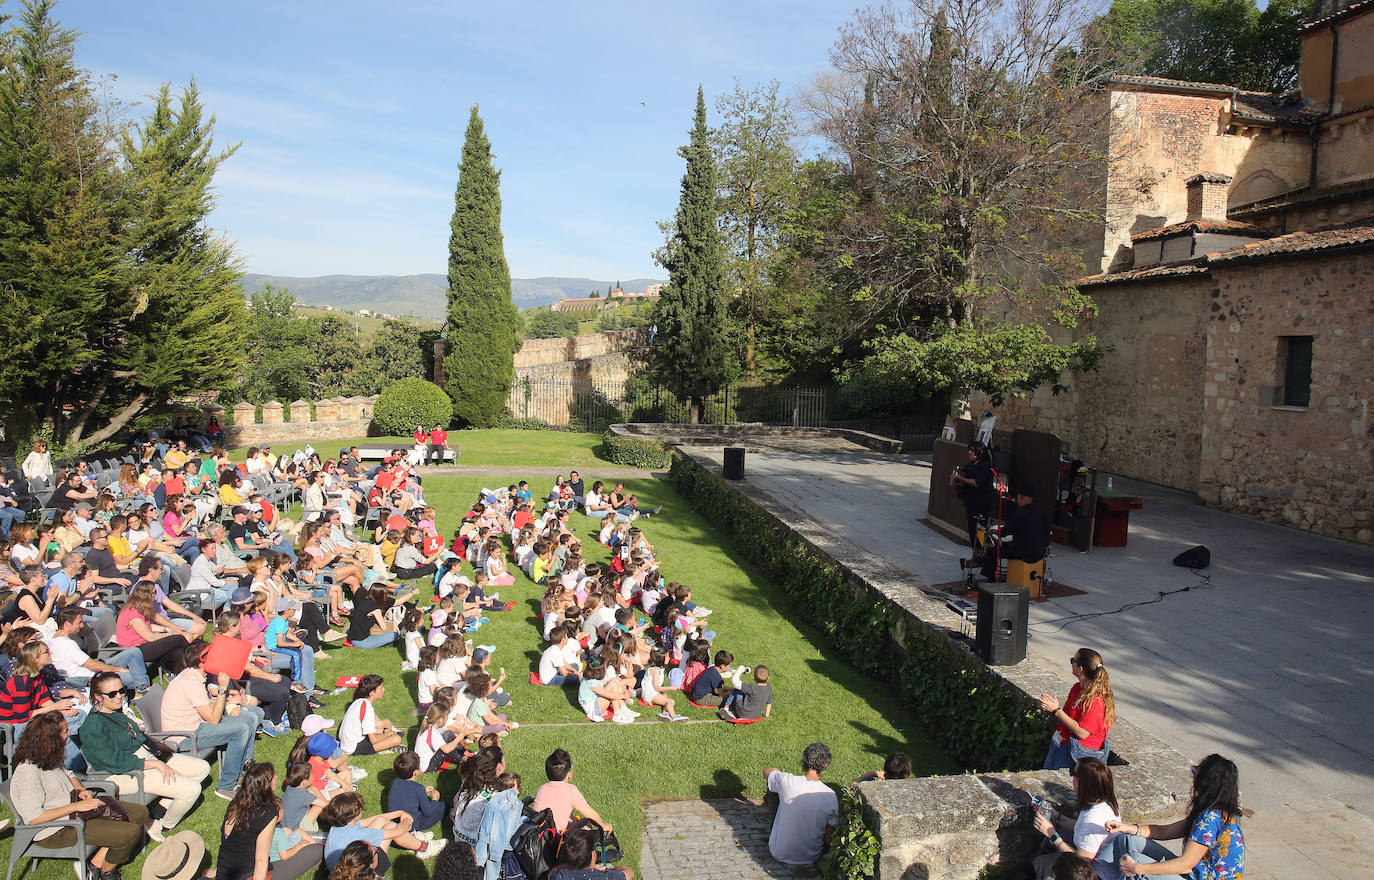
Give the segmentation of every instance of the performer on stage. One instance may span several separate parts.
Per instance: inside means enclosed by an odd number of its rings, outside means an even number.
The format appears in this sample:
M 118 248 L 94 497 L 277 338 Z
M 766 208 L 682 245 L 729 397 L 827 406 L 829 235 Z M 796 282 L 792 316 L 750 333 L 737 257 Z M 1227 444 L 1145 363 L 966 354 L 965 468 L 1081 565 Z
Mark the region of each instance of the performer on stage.
M 978 519 L 986 516 L 994 493 L 994 482 L 989 450 L 984 443 L 975 441 L 968 446 L 969 462 L 950 475 L 950 485 L 957 488 L 966 509 L 967 529 L 970 544 L 975 556 L 978 552 L 977 535 Z
M 990 583 L 997 580 L 999 559 L 1014 559 L 1034 564 L 1044 559 L 1050 536 L 1050 517 L 1046 511 L 1033 505 L 1035 492 L 1032 487 L 1022 486 L 1015 493 L 1015 508 L 1005 524 L 999 537 L 1000 550 L 988 549 L 982 563 L 982 574 Z

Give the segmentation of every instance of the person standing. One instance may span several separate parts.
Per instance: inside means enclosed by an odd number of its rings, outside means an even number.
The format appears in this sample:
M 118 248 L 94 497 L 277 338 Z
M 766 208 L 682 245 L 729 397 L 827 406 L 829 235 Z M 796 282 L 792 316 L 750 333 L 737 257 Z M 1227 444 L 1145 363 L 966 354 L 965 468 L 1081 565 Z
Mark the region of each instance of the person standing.
M 436 424 L 434 428 L 430 433 L 428 439 L 429 460 L 435 466 L 444 464 L 445 452 L 448 448 L 447 433 L 442 424 Z
M 959 492 L 966 510 L 966 527 L 970 545 L 976 559 L 979 552 L 977 539 L 978 519 L 986 517 L 994 494 L 994 476 L 989 449 L 984 443 L 975 441 L 968 446 L 969 461 L 950 476 L 949 481 Z
M 838 796 L 819 779 L 831 764 L 831 752 L 823 742 L 809 744 L 804 750 L 802 760 L 803 775 L 788 774 L 776 768 L 764 770 L 768 791 L 778 796 L 779 801 L 769 838 L 769 851 L 777 861 L 791 865 L 811 865 L 819 859 L 834 833 L 838 812 Z

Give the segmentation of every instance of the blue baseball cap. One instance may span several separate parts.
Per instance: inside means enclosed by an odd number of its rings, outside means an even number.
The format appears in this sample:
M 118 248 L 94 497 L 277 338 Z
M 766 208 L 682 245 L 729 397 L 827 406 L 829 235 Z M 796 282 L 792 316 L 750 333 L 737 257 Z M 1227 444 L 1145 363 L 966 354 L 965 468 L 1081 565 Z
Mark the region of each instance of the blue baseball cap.
M 312 756 L 333 759 L 339 757 L 342 753 L 337 740 L 332 736 L 322 731 L 311 736 L 307 742 L 308 753 Z

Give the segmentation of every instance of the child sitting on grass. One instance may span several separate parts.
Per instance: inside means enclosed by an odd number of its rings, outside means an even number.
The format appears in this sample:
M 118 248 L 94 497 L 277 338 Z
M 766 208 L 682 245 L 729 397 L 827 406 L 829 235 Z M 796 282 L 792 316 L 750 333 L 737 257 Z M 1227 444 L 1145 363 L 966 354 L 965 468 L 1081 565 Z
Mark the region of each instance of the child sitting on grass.
M 648 662 L 640 681 L 641 700 L 646 703 L 664 708 L 658 717 L 665 721 L 676 722 L 687 722 L 688 718 L 675 712 L 675 701 L 662 692 L 669 689 L 664 682 L 665 675 L 666 655 L 661 647 L 656 647 L 650 653 Z
M 367 674 L 361 679 L 355 690 L 354 699 L 347 708 L 339 727 L 341 747 L 345 753 L 359 755 L 382 754 L 394 749 L 400 751 L 404 740 L 394 724 L 390 720 L 379 718 L 373 700 L 381 700 L 385 695 L 384 677 L 376 674 Z
M 431 646 L 426 646 L 419 651 L 417 683 L 417 715 L 423 716 L 433 702 L 433 691 L 439 684 L 437 669 L 439 653 L 441 649 Z
M 471 697 L 472 701 L 467 711 L 467 719 L 481 728 L 483 733 L 495 733 L 503 735 L 519 727 L 518 723 L 508 720 L 506 715 L 498 715 L 493 711 L 488 697 L 492 687 L 491 677 L 486 672 L 474 671 L 467 679 L 467 695 Z
M 343 753 L 334 737 L 324 732 L 319 732 L 309 736 L 301 736 L 293 747 L 288 758 L 288 766 L 305 763 L 311 770 L 311 786 L 324 797 L 329 798 L 342 791 L 353 791 L 357 782 L 366 777 L 366 771 L 360 768 L 351 768 L 347 762 L 347 755 Z
M 553 628 L 551 635 L 551 644 L 541 655 L 538 674 L 541 684 L 556 686 L 580 684 L 579 666 L 567 658 L 565 649 L 569 641 L 567 625 Z
M 312 766 L 308 763 L 289 764 L 283 783 L 283 792 L 282 801 L 283 809 L 282 828 L 310 833 L 318 831 L 317 819 L 322 809 L 328 805 L 329 799 L 312 784 Z
M 598 655 L 594 655 L 587 661 L 579 688 L 578 698 L 579 704 L 589 721 L 601 722 L 607 709 L 611 709 L 614 723 L 631 724 L 638 715 L 627 707 L 626 702 L 629 698 L 614 672 L 609 670 L 604 659 Z
M 733 656 L 729 651 L 721 650 L 715 654 L 713 665 L 703 670 L 689 689 L 685 683 L 683 689 L 688 691 L 692 702 L 700 705 L 721 706 L 730 693 L 730 689 L 725 682 L 733 663 Z
M 477 734 L 479 730 L 464 719 L 451 723 L 449 719 L 450 706 L 437 703 L 428 708 L 421 722 L 421 730 L 417 737 L 415 750 L 422 772 L 439 772 L 455 764 L 460 758 L 464 741 Z M 460 753 L 459 757 L 455 757 L 454 752 Z
M 470 664 L 470 660 L 466 640 L 460 636 L 448 638 L 438 650 L 438 661 L 436 669 L 437 681 L 440 686 L 455 687 L 462 679 Z
M 455 604 L 452 596 L 446 596 L 439 601 L 438 607 L 430 612 L 431 626 L 428 635 L 428 644 L 438 647 L 443 644 L 447 636 L 445 628 L 453 616 Z
M 450 557 L 441 564 L 436 590 L 436 595 L 440 600 L 452 596 L 457 584 L 471 584 L 470 580 L 461 574 L 462 559 L 455 557 Z
M 536 812 L 550 808 L 555 826 L 560 832 L 566 831 L 573 814 L 590 819 L 610 833 L 613 827 L 588 805 L 582 793 L 571 781 L 573 774 L 573 764 L 570 754 L 562 748 L 556 748 L 547 758 L 545 764 L 546 775 L 549 781 L 537 790 L 530 809 Z
M 418 668 L 421 651 L 425 644 L 425 639 L 422 631 L 423 627 L 424 613 L 417 608 L 408 608 L 402 621 L 401 628 L 403 632 L 403 647 L 405 659 L 401 667 L 403 671 L 410 671 Z
M 444 816 L 445 808 L 438 791 L 433 787 L 414 780 L 421 767 L 420 756 L 412 750 L 398 754 L 393 762 L 395 779 L 387 793 L 387 810 L 394 812 L 404 812 L 412 818 L 412 832 L 422 832 L 438 824 Z
M 325 865 L 331 870 L 350 842 L 361 840 L 384 851 L 393 844 L 414 853 L 422 859 L 432 858 L 443 848 L 445 840 L 424 840 L 411 832 L 411 816 L 403 812 L 394 812 L 363 818 L 365 803 L 363 797 L 356 792 L 346 792 L 334 798 L 321 814 L 320 821 L 331 826 L 325 841 Z
M 549 875 L 548 880 L 633 880 L 634 872 L 629 868 L 600 866 L 596 864 L 596 845 L 600 835 L 595 829 L 578 827 L 570 830 L 563 837 L 559 853 L 559 860 Z
M 476 646 L 472 652 L 470 665 L 464 677 L 469 680 L 475 672 L 489 673 L 489 667 L 493 646 Z M 511 695 L 503 690 L 501 686 L 507 678 L 506 670 L 502 666 L 497 677 L 491 682 L 491 690 L 488 699 L 491 704 L 500 707 L 508 706 L 512 701 Z
M 741 674 L 748 674 L 748 667 L 740 667 L 735 674 L 732 687 L 722 704 L 720 717 L 727 720 L 749 720 L 770 717 L 772 704 L 771 686 L 769 682 L 770 674 L 768 667 L 760 665 L 753 669 L 753 682 L 740 683 Z

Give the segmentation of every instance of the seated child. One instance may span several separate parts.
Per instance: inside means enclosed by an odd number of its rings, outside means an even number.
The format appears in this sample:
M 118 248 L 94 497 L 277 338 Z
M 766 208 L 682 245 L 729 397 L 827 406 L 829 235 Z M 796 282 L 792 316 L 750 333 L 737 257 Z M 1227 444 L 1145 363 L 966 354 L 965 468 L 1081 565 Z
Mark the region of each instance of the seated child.
M 320 815 L 321 822 L 331 826 L 325 841 L 325 865 L 331 871 L 350 842 L 361 840 L 384 851 L 393 844 L 414 853 L 422 859 L 433 857 L 444 847 L 444 841 L 425 841 L 411 833 L 411 817 L 405 813 L 389 813 L 363 818 L 364 798 L 356 792 L 347 792 L 335 797 Z
M 912 759 L 904 753 L 895 752 L 886 757 L 883 769 L 866 773 L 857 779 L 856 783 L 878 780 L 897 780 L 910 778 L 912 771 Z
M 411 828 L 413 832 L 422 832 L 438 824 L 444 815 L 445 805 L 440 799 L 439 792 L 432 786 L 422 784 L 414 779 L 421 766 L 420 756 L 415 751 L 406 751 L 396 756 L 393 765 L 395 779 L 387 793 L 387 810 L 394 812 L 403 812 L 409 815 L 412 821 Z
M 535 812 L 550 808 L 555 826 L 560 832 L 566 831 L 573 814 L 592 820 L 609 833 L 613 827 L 588 805 L 579 789 L 571 781 L 573 774 L 573 764 L 569 753 L 561 748 L 555 748 L 545 762 L 546 775 L 549 781 L 537 790 L 530 808 Z
M 495 733 L 503 735 L 519 727 L 518 723 L 511 721 L 503 714 L 496 714 L 492 709 L 488 698 L 492 685 L 491 677 L 484 672 L 474 671 L 467 679 L 467 694 L 473 699 L 467 712 L 467 717 L 473 724 L 481 727 L 483 733 Z
M 439 658 L 440 649 L 433 646 L 426 646 L 421 649 L 419 656 L 417 683 L 417 713 L 422 717 L 433 702 L 433 691 L 439 684 L 437 669 Z
M 574 662 L 569 662 L 566 656 L 565 648 L 569 639 L 566 625 L 553 628 L 551 635 L 551 645 L 544 650 L 540 660 L 538 676 L 542 684 L 558 686 L 580 684 L 579 665 Z
M 478 730 L 463 719 L 451 724 L 448 717 L 450 710 L 448 706 L 435 703 L 429 707 L 421 722 L 421 730 L 417 737 L 415 750 L 422 772 L 439 772 L 453 765 L 461 757 L 464 741 L 477 734 Z
M 448 596 L 441 599 L 437 608 L 430 612 L 431 626 L 428 636 L 428 644 L 435 646 L 441 646 L 446 638 L 445 627 L 454 611 L 455 604 L 452 597 Z
M 440 686 L 455 686 L 464 676 L 470 664 L 470 660 L 465 639 L 460 636 L 447 639 L 439 649 L 436 670 L 437 681 Z
M 313 833 L 318 830 L 317 822 L 320 811 L 329 803 L 329 799 L 312 785 L 312 766 L 308 763 L 289 764 L 283 783 L 282 807 L 283 811 L 280 827 L 292 830 Z
M 488 667 L 490 662 L 492 647 L 484 646 L 477 646 L 472 652 L 470 665 L 464 677 L 469 680 L 476 670 L 490 674 Z M 511 695 L 503 690 L 501 686 L 506 679 L 507 675 L 505 668 L 500 668 L 498 677 L 492 681 L 490 693 L 488 697 L 489 702 L 496 706 L 504 707 L 511 704 Z
M 675 701 L 661 691 L 669 689 L 664 684 L 666 657 L 665 653 L 661 647 L 655 647 L 650 653 L 648 664 L 640 681 L 641 700 L 649 705 L 664 707 L 658 716 L 663 720 L 673 722 L 687 722 L 688 718 L 675 712 Z
M 741 683 L 741 677 L 749 672 L 748 667 L 741 667 L 735 671 L 732 682 L 733 687 L 722 704 L 720 718 L 750 720 L 771 716 L 772 696 L 769 681 L 770 673 L 768 667 L 760 665 L 753 669 L 753 682 Z
M 638 715 L 626 706 L 628 696 L 620 684 L 615 672 L 609 669 L 600 655 L 593 655 L 586 663 L 579 687 L 578 698 L 579 704 L 589 721 L 601 722 L 607 709 L 613 710 L 612 720 L 618 723 L 632 723 Z
M 342 752 L 336 739 L 327 733 L 319 732 L 308 737 L 302 736 L 293 748 L 288 760 L 288 766 L 303 762 L 309 766 L 311 774 L 311 786 L 322 795 L 329 798 L 342 791 L 354 790 L 356 783 L 366 776 L 366 770 L 348 767 L 347 755 Z
M 438 596 L 441 600 L 452 596 L 456 585 L 460 583 L 469 585 L 473 582 L 461 573 L 462 559 L 455 557 L 450 557 L 441 564 L 439 578 L 436 590 Z
M 722 650 L 717 652 L 714 658 L 714 665 L 703 670 L 689 689 L 684 683 L 684 690 L 688 691 L 692 702 L 702 705 L 721 706 L 731 690 L 725 683 L 725 677 L 729 674 L 734 657 L 730 652 Z
M 549 880 L 634 880 L 632 869 L 600 866 L 596 865 L 596 844 L 600 836 L 595 829 L 579 827 L 571 830 L 563 837 L 557 863 L 549 875 Z
M 418 608 L 410 608 L 406 612 L 401 625 L 401 629 L 404 633 L 403 640 L 405 659 L 401 667 L 403 671 L 417 670 L 422 648 L 425 646 L 425 638 L 422 632 L 424 615 Z

